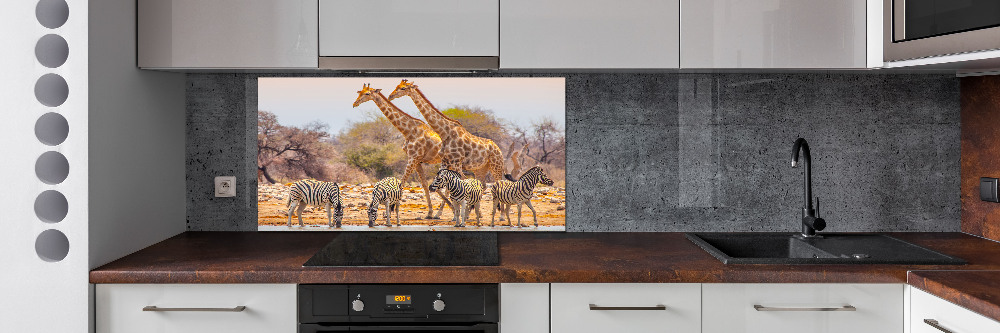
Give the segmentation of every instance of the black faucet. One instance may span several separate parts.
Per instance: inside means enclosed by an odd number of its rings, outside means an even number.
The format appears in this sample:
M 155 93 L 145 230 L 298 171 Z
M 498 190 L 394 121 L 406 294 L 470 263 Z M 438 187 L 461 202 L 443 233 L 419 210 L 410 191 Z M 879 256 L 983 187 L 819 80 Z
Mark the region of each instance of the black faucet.
M 802 223 L 802 237 L 811 238 L 819 237 L 815 232 L 823 230 L 826 226 L 825 220 L 817 216 L 812 204 L 811 167 L 811 157 L 808 144 L 804 138 L 799 138 L 794 142 L 791 162 L 793 168 L 798 167 L 799 152 L 803 151 L 804 175 L 804 201 Z M 817 199 L 817 209 L 818 207 L 818 197 Z

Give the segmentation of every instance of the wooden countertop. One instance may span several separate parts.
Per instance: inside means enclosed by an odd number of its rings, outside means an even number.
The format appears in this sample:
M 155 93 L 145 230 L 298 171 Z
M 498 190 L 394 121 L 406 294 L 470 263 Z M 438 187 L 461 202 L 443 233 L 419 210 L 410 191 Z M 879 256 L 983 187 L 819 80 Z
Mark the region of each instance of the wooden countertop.
M 970 264 L 958 266 L 894 265 L 725 265 L 686 239 L 682 233 L 549 233 L 511 232 L 499 234 L 500 265 L 480 267 L 301 267 L 303 263 L 332 239 L 336 233 L 320 232 L 186 232 L 98 268 L 89 273 L 91 283 L 497 283 L 520 282 L 627 282 L 712 283 L 906 283 L 909 270 L 1000 270 L 1000 243 L 960 233 L 896 233 L 892 236 L 947 254 L 965 259 Z

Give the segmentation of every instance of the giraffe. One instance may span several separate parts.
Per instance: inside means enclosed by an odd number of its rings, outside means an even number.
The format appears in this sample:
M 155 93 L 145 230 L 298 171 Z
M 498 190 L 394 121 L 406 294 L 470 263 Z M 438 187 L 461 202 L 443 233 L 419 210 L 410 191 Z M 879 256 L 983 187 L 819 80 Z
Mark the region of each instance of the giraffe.
M 407 162 L 405 171 L 401 180 L 401 184 L 407 180 L 410 175 L 415 173 L 424 191 L 428 209 L 426 219 L 435 219 L 440 218 L 445 204 L 452 208 L 453 205 L 442 191 L 436 191 L 443 201 L 436 215 L 432 214 L 434 210 L 431 200 L 431 194 L 423 174 L 422 163 L 433 164 L 441 162 L 440 151 L 442 140 L 429 126 L 422 121 L 407 114 L 394 105 L 381 93 L 381 89 L 374 89 L 365 83 L 353 105 L 355 108 L 366 101 L 373 101 L 395 128 L 403 134 L 405 141 L 403 148 L 407 155 Z
M 500 148 L 491 140 L 472 135 L 458 122 L 446 116 L 430 103 L 415 84 L 404 79 L 389 96 L 389 100 L 408 95 L 434 131 L 441 135 L 442 143 L 441 151 L 442 169 L 449 169 L 462 174 L 463 169 L 472 171 L 477 179 L 484 179 L 487 172 L 491 174 L 494 180 L 504 179 L 513 180 L 504 170 L 504 159 Z

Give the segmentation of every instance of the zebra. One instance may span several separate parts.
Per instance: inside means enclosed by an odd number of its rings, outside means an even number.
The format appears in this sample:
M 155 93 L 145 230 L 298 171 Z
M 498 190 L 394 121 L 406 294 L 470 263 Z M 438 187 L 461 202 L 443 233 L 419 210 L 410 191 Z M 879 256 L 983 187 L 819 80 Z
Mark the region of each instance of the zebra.
M 399 209 L 402 197 L 401 181 L 394 177 L 388 177 L 381 180 L 375 184 L 372 194 L 372 199 L 368 207 L 369 227 L 374 227 L 377 219 L 377 210 L 379 205 L 386 205 L 385 212 L 386 225 L 391 227 L 390 212 L 395 211 L 397 226 L 400 226 Z
M 495 217 L 495 213 L 500 210 L 502 214 L 501 218 L 506 217 L 509 222 L 509 226 L 513 226 L 513 222 L 508 216 L 510 205 L 517 204 L 518 210 L 518 227 L 527 227 L 521 223 L 521 208 L 525 203 L 532 212 L 536 228 L 538 225 L 537 216 L 535 211 L 531 204 L 531 199 L 535 186 L 539 183 L 549 186 L 553 185 L 554 182 L 546 176 L 542 168 L 537 166 L 529 169 L 514 182 L 503 180 L 499 180 L 492 186 L 491 190 L 493 201 L 491 213 L 491 226 L 494 226 Z
M 343 215 L 343 210 L 339 186 L 334 182 L 325 182 L 312 179 L 298 180 L 290 185 L 290 191 L 287 205 L 288 207 L 288 227 L 292 227 L 292 212 L 298 207 L 298 216 L 299 226 L 303 228 L 302 214 L 307 205 L 321 206 L 325 206 L 328 218 L 328 227 L 334 227 L 334 220 L 336 228 L 340 228 Z M 331 205 L 335 209 L 331 215 Z
M 477 226 L 481 226 L 480 201 L 484 192 L 484 187 L 482 182 L 477 179 L 462 179 L 460 174 L 452 170 L 446 169 L 441 169 L 429 187 L 430 191 L 435 191 L 440 188 L 448 189 L 449 197 L 453 202 L 453 213 L 457 220 L 455 227 L 465 227 L 466 223 L 470 214 L 471 209 L 475 208 L 477 220 Z

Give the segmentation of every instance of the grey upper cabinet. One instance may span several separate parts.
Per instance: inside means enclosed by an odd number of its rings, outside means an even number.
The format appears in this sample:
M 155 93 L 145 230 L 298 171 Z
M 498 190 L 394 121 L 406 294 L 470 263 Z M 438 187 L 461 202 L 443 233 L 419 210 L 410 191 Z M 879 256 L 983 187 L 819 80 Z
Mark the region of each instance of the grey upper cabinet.
M 680 44 L 681 68 L 869 68 L 868 45 L 869 30 L 874 29 L 875 45 L 881 46 L 881 25 L 869 23 L 867 18 L 868 0 L 800 0 L 794 1 L 772 0 L 681 0 Z M 881 12 L 872 15 L 881 23 Z M 880 47 L 876 58 L 881 58 Z
M 317 68 L 317 31 L 318 5 L 316 0 L 148 0 L 138 0 L 138 64 L 140 68 L 215 69 L 237 68 L 244 69 L 276 69 Z
M 325 57 L 331 56 L 350 57 L 423 57 L 436 56 L 459 57 L 495 57 L 499 55 L 499 0 L 319 0 L 320 10 L 320 22 L 319 55 Z
M 500 38 L 500 68 L 505 69 L 532 69 L 536 68 L 575 69 L 602 68 L 620 69 L 679 68 L 679 7 L 678 0 L 649 1 L 641 0 L 559 0 L 544 1 L 522 0 L 503 0 L 500 4 L 501 17 Z

